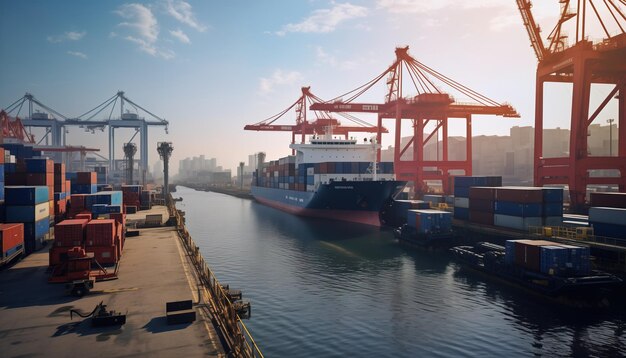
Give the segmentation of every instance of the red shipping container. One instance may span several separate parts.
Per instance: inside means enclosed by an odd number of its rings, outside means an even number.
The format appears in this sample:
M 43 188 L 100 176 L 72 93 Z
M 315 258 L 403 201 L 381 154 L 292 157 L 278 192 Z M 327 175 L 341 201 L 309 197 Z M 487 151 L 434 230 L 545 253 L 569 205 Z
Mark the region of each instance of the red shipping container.
M 5 253 L 9 250 L 20 244 L 24 245 L 24 223 L 8 223 L 6 224 L 0 224 L 0 237 L 2 252 L 0 256 L 4 256 Z
M 88 219 L 73 219 L 71 220 L 65 220 L 55 225 L 55 246 L 67 246 L 71 247 L 78 246 L 82 246 L 85 237 L 86 231 L 86 227 L 88 223 Z
M 595 192 L 590 194 L 590 203 L 592 207 L 601 207 L 622 208 L 626 208 L 626 193 L 610 192 Z
M 22 172 L 18 172 L 14 173 L 5 173 L 5 185 L 9 186 L 14 185 L 26 185 L 26 173 Z
M 492 213 L 494 212 L 494 202 L 490 200 L 486 200 L 470 198 L 469 203 L 469 207 L 470 211 Z
M 95 172 L 77 172 L 76 183 L 79 184 L 89 184 L 89 185 L 93 184 L 97 184 L 97 173 Z
M 5 155 L 4 148 L 0 147 L 0 164 L 4 164 L 5 163 L 4 160 Z
M 543 240 L 519 240 L 515 242 L 515 264 L 528 269 L 539 272 L 541 269 L 541 246 L 551 246 L 558 245 L 557 243 Z
M 105 219 L 103 220 L 94 220 L 90 221 L 87 225 L 85 246 L 101 246 L 105 247 L 114 246 L 114 242 L 116 231 L 116 224 L 115 220 L 111 219 Z
M 87 194 L 74 194 L 70 196 L 70 207 L 75 211 L 82 211 L 85 207 L 85 201 Z
M 99 264 L 104 265 L 110 265 L 118 263 L 117 247 L 113 244 L 109 246 L 96 246 L 86 247 L 85 250 L 88 253 L 93 253 L 95 259 Z
M 62 173 L 64 177 L 66 171 L 66 167 L 64 163 L 55 163 L 54 166 L 54 173 L 57 174 L 57 173 L 60 174 Z
M 67 194 L 71 193 L 71 181 L 67 180 L 65 182 L 64 192 L 69 193 Z
M 54 186 L 54 173 L 27 173 L 26 178 L 26 185 L 35 186 Z
M 543 203 L 543 189 L 536 187 L 496 187 L 495 197 L 496 201 L 504 201 L 520 203 Z
M 469 190 L 469 198 L 472 199 L 477 199 L 493 201 L 495 200 L 495 189 L 497 188 L 491 187 L 470 187 Z M 471 199 L 470 202 L 472 201 Z
M 494 214 L 491 212 L 475 211 L 470 209 L 469 214 L 469 220 L 472 222 L 481 224 L 485 225 L 489 225 L 493 226 L 494 224 Z
M 87 221 L 91 221 L 92 219 L 92 214 L 90 213 L 80 213 L 76 215 L 75 214 L 75 219 L 86 219 Z

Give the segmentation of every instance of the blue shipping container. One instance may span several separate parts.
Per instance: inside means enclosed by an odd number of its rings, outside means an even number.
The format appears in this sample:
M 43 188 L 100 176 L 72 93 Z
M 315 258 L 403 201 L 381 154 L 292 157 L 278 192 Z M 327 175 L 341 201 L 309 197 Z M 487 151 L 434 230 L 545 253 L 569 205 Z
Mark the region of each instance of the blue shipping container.
M 454 217 L 455 219 L 464 220 L 469 220 L 469 209 L 467 208 L 454 207 Z
M 118 205 L 123 205 L 123 195 L 121 191 L 111 191 L 109 192 L 98 192 L 98 193 L 86 196 L 85 201 L 86 207 L 89 208 L 95 204 Z
M 626 239 L 626 225 L 621 225 L 602 223 L 594 222 L 590 222 L 590 225 L 593 227 L 595 236 L 600 236 L 614 238 Z
M 540 203 L 536 203 L 526 204 L 511 202 L 501 201 L 496 201 L 494 208 L 494 213 L 503 215 L 523 217 L 538 217 L 542 216 L 542 211 L 543 207 Z
M 515 260 L 515 244 L 517 240 L 507 240 L 505 243 L 505 263 L 510 265 L 514 264 Z
M 29 159 L 25 159 L 25 163 L 27 172 L 32 173 L 46 173 L 47 171 L 47 159 L 33 158 Z
M 568 251 L 566 248 L 558 246 L 541 246 L 541 256 L 540 269 L 542 273 L 550 274 L 559 274 L 567 268 L 566 265 L 568 261 Z
M 24 236 L 25 240 L 28 239 L 41 238 L 48 234 L 50 227 L 50 222 L 48 217 L 43 219 L 36 222 L 24 223 Z
M 4 182 L 5 180 L 5 164 L 0 164 L 0 182 Z
M 464 187 L 468 188 L 472 186 L 480 186 L 497 187 L 502 186 L 502 176 L 455 176 L 454 179 L 454 185 L 455 189 L 458 187 Z
M 63 192 L 56 192 L 58 193 L 54 193 L 54 200 L 56 201 L 60 200 L 68 198 L 67 197 L 67 193 Z
M 544 203 L 563 203 L 563 188 L 553 187 L 543 187 L 543 199 Z
M 20 205 L 20 206 L 40 204 L 49 200 L 48 186 L 5 186 L 5 201 L 7 205 Z
M 562 216 L 563 214 L 563 206 L 562 202 L 554 202 L 550 203 L 544 203 L 542 213 L 542 215 L 547 217 L 552 216 Z
M 455 185 L 454 192 L 455 193 L 453 193 L 455 197 L 464 198 L 469 198 L 469 187 L 456 187 Z
M 17 172 L 17 164 L 15 163 L 5 163 L 3 164 L 4 168 L 4 172 L 7 173 L 13 173 Z
M 77 177 L 77 173 L 75 172 L 66 172 L 66 180 L 71 180 L 69 181 L 73 182 L 75 181 Z
M 0 181 L 0 201 L 4 201 L 5 199 L 5 184 L 3 180 L 1 183 Z
M 448 212 L 435 210 L 427 210 L 411 210 L 407 211 L 407 224 L 411 227 L 415 228 L 419 234 L 440 233 L 447 233 L 451 231 L 452 225 L 452 214 Z
M 97 193 L 97 185 L 95 184 L 72 184 L 71 191 L 72 194 L 93 194 Z
M 43 246 L 43 238 L 32 238 L 26 239 L 25 237 L 25 253 L 28 254 L 32 253 L 42 248 Z

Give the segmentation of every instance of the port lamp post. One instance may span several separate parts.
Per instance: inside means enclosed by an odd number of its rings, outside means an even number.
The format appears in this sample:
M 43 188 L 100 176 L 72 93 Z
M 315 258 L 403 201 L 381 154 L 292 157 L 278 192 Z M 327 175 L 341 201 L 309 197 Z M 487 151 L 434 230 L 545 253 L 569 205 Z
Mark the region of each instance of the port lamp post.
M 609 156 L 612 156 L 612 127 L 614 120 L 615 119 L 607 119 L 607 123 L 609 124 Z
M 163 189 L 163 193 L 164 199 L 166 204 L 169 204 L 169 160 L 173 151 L 173 147 L 171 142 L 159 142 L 157 145 L 157 150 L 160 157 L 163 161 L 164 180 Z

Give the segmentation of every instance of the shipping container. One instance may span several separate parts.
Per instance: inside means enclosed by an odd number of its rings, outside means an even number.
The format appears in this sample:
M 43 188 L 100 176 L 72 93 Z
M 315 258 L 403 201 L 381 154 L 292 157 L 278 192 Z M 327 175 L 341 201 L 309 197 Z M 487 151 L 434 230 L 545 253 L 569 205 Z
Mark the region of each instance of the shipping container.
M 494 214 L 490 212 L 477 211 L 470 209 L 469 212 L 469 221 L 480 224 L 493 226 L 494 224 Z
M 494 213 L 497 214 L 513 216 L 524 217 L 541 217 L 543 207 L 541 202 L 537 203 L 525 203 L 502 201 L 496 201 L 494 204 Z
M 70 220 L 65 220 L 55 225 L 55 233 L 54 246 L 82 246 L 86 233 L 86 227 L 89 221 L 90 220 L 84 219 L 74 219 Z
M 454 217 L 455 219 L 464 220 L 466 221 L 469 220 L 469 209 L 467 208 L 455 207 L 454 210 Z
M 48 159 L 32 158 L 28 158 L 24 160 L 26 167 L 28 173 L 54 173 L 54 162 Z
M 17 251 L 23 248 L 24 244 L 24 225 L 21 223 L 7 223 L 5 224 L 0 224 L 0 246 L 2 250 L 0 254 L 0 259 L 4 259 L 11 256 Z
M 50 226 L 50 221 L 48 217 L 43 219 L 36 222 L 30 222 L 24 223 L 24 236 L 25 240 L 27 239 L 42 238 L 49 234 Z
M 7 222 L 23 223 L 30 222 L 35 222 L 41 220 L 50 216 L 50 205 L 47 201 L 41 204 L 25 206 L 7 205 L 5 206 L 6 213 L 5 215 Z
M 494 201 L 481 199 L 475 199 L 471 198 L 473 199 L 469 199 L 469 207 L 470 211 L 481 212 L 490 213 L 494 213 Z
M 592 192 L 590 195 L 590 203 L 592 207 L 606 207 L 619 208 L 626 209 L 626 193 L 610 192 Z
M 563 203 L 563 188 L 559 187 L 544 187 L 542 188 L 543 192 L 543 202 L 546 203 Z
M 421 210 L 407 210 L 407 225 L 416 229 L 419 234 L 444 233 L 450 232 L 452 228 L 452 214 L 448 212 L 436 210 L 425 209 Z
M 562 226 L 563 224 L 563 217 L 561 216 L 545 216 L 542 218 L 543 222 L 543 226 Z
M 599 236 L 605 237 L 622 239 L 626 239 L 626 225 L 622 224 L 621 225 L 615 224 L 611 224 L 596 222 L 590 222 L 590 224 L 594 230 L 594 235 Z
M 496 201 L 500 201 L 522 203 L 542 203 L 543 201 L 544 190 L 540 187 L 500 187 L 496 189 L 495 196 Z
M 563 212 L 563 203 L 561 202 L 546 203 L 544 202 L 542 211 L 542 215 L 545 216 L 561 216 L 562 218 Z
M 497 190 L 493 187 L 470 187 L 469 192 L 469 198 L 472 199 L 477 199 L 490 201 L 494 201 L 495 199 L 495 190 Z
M 49 201 L 49 192 L 47 186 L 5 186 L 5 205 L 17 205 L 21 206 L 34 205 Z
M 455 189 L 458 187 L 465 187 L 467 188 L 475 186 L 482 186 L 493 187 L 498 187 L 502 185 L 502 176 L 455 176 L 454 179 L 454 183 Z
M 469 198 L 469 192 L 470 188 L 461 186 L 462 187 L 457 187 L 455 186 L 453 194 L 454 194 L 455 198 L 463 197 L 464 198 Z
M 97 173 L 93 172 L 77 172 L 76 175 L 76 184 L 81 185 L 96 185 L 97 183 Z
M 558 246 L 541 246 L 541 256 L 540 271 L 543 273 L 555 275 L 565 270 L 568 259 L 568 249 Z
M 115 220 L 111 219 L 106 219 L 102 220 L 93 220 L 88 223 L 86 229 L 85 246 L 114 246 L 114 238 L 116 231 L 116 224 Z
M 626 226 L 626 209 L 622 208 L 602 207 L 591 207 L 589 210 L 589 223 L 601 223 L 618 225 L 622 225 Z
M 455 207 L 464 208 L 469 208 L 470 206 L 470 202 L 469 198 L 463 197 L 456 197 L 455 195 L 454 200 L 454 205 Z
M 526 231 L 530 227 L 542 227 L 542 217 L 523 217 L 506 215 L 498 214 L 494 214 L 494 225 L 496 226 L 505 227 L 518 230 Z

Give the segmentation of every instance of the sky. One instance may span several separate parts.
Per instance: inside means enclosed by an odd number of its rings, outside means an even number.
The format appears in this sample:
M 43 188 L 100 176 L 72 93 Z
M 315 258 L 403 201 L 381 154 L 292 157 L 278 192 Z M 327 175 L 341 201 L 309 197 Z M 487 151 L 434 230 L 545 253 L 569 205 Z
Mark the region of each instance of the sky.
M 149 163 L 157 161 L 156 142 L 173 142 L 173 170 L 177 170 L 178 160 L 199 155 L 218 158 L 218 164 L 233 169 L 250 154 L 264 150 L 270 160 L 289 154 L 290 133 L 244 131 L 243 126 L 261 121 L 285 109 L 299 97 L 301 86 L 310 86 L 313 93 L 324 99 L 330 99 L 360 86 L 384 71 L 395 60 L 395 47 L 409 46 L 411 55 L 428 66 L 496 101 L 513 104 L 522 118 L 476 117 L 473 123 L 473 135 L 507 135 L 511 126 L 533 125 L 536 59 L 515 2 L 511 0 L 459 0 L 279 1 L 201 1 L 163 0 L 136 2 L 120 1 L 36 1 L 0 0 L 0 79 L 0 106 L 4 108 L 28 92 L 66 117 L 76 117 L 92 109 L 121 90 L 132 100 L 170 123 L 168 134 L 160 127 L 150 127 Z M 545 128 L 570 127 L 567 107 L 568 89 L 562 87 L 545 95 L 557 103 L 546 110 Z M 559 11 L 558 1 L 535 1 L 533 12 L 541 25 L 545 37 L 556 21 Z M 101 146 L 103 155 L 108 156 L 105 133 L 90 134 L 74 127 L 68 135 L 70 144 Z M 382 82 L 362 97 L 363 102 L 382 102 L 386 85 Z M 133 136 L 133 131 L 116 131 L 118 159 L 122 156 L 121 145 Z M 612 88 L 605 86 L 592 87 L 593 103 L 599 103 Z M 613 100 L 599 118 L 599 123 L 614 115 L 616 105 Z M 464 127 L 452 124 L 449 135 L 464 135 Z M 295 115 L 291 113 L 276 123 L 291 124 Z M 383 147 L 393 144 L 391 135 L 385 135 Z M 373 123 L 370 116 L 358 116 Z

